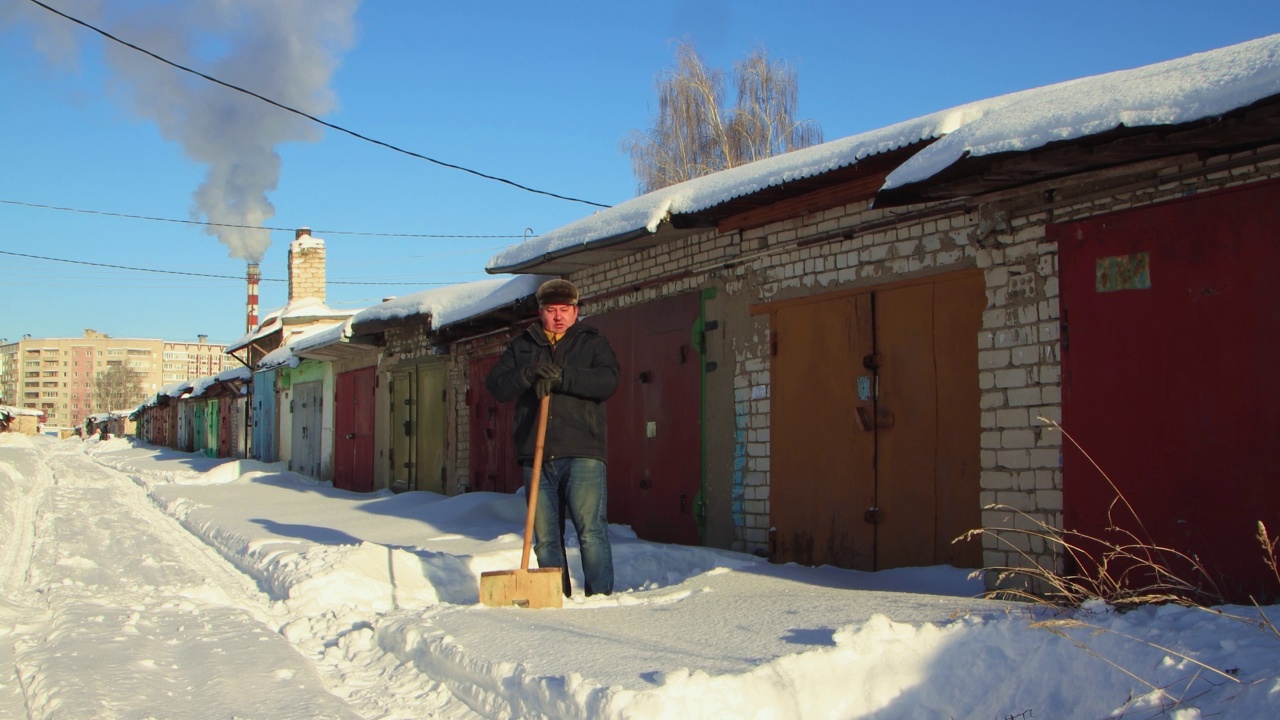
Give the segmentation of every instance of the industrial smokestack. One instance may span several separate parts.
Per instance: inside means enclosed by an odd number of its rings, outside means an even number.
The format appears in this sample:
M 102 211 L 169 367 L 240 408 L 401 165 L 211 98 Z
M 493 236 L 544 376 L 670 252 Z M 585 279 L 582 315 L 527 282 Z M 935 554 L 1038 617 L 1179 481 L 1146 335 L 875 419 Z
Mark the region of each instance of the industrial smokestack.
M 205 233 L 218 236 L 232 258 L 260 263 L 272 240 L 266 223 L 276 212 L 268 198 L 281 181 L 280 145 L 323 140 L 322 129 L 308 117 L 281 112 L 276 103 L 313 117 L 323 117 L 337 108 L 337 94 L 331 83 L 340 56 L 355 44 L 358 0 L 329 0 L 325 2 L 259 2 L 139 3 L 134 0 L 76 0 L 58 5 L 100 27 L 106 27 L 181 66 L 196 67 L 219 79 L 217 83 L 189 80 L 152 58 L 109 44 L 100 52 L 113 77 L 101 79 L 129 109 L 155 123 L 160 137 L 181 144 L 184 157 L 204 167 L 204 177 L 194 196 L 193 218 L 206 221 Z M 70 32 L 68 23 L 46 12 L 0 2 L 0 29 L 8 30 L 11 24 L 31 20 L 36 36 L 31 43 L 60 66 L 80 56 L 72 43 L 91 34 Z M 258 98 L 227 90 L 226 84 L 252 89 Z
M 259 302 L 259 285 L 261 276 L 259 263 L 253 262 L 248 264 L 247 275 L 247 295 L 246 318 L 248 332 L 255 330 L 258 324 Z

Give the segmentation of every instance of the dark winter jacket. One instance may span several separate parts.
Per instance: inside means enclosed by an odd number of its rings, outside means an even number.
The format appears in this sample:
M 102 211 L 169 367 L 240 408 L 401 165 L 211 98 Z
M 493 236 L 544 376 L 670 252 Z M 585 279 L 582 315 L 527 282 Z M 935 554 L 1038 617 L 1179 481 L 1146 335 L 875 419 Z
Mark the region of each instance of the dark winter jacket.
M 578 322 L 570 327 L 553 347 L 538 322 L 512 340 L 486 379 L 486 387 L 498 402 L 517 401 L 512 423 L 517 459 L 522 464 L 531 463 L 535 450 L 539 401 L 523 369 L 554 361 L 563 369 L 562 380 L 552 393 L 544 450 L 544 460 L 562 457 L 583 457 L 606 461 L 607 449 L 605 401 L 614 393 L 618 385 L 619 369 L 614 353 L 606 338 L 594 327 Z

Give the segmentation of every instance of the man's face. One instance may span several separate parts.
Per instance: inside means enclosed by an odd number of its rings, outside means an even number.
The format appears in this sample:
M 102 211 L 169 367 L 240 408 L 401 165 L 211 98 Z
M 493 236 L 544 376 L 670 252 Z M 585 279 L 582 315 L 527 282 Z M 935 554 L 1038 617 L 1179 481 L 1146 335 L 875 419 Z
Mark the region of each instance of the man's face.
M 563 333 L 576 322 L 578 315 L 578 307 L 571 305 L 548 305 L 540 307 L 539 312 L 542 325 L 544 329 L 558 335 Z

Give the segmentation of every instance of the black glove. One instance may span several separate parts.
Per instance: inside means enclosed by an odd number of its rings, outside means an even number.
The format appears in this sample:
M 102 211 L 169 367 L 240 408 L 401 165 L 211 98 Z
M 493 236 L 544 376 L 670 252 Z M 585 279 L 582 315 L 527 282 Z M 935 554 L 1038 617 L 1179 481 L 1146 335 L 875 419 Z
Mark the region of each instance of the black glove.
M 540 399 L 545 397 L 552 393 L 553 390 L 561 385 L 562 381 L 562 369 L 557 365 L 553 363 L 548 363 L 537 366 L 535 370 L 535 380 L 534 385 L 535 395 Z

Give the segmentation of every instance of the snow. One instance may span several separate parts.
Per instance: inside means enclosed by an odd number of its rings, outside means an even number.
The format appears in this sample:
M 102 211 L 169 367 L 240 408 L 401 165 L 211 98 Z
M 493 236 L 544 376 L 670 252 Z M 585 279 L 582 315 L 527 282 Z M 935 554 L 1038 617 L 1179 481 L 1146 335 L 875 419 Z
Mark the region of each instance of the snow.
M 187 391 L 191 397 L 200 397 L 211 388 L 220 383 L 232 381 L 244 381 L 249 379 L 251 375 L 250 370 L 243 366 L 237 366 L 223 371 L 214 376 L 208 376 L 188 381 L 190 387 Z M 144 406 L 150 403 L 143 403 Z
M 673 215 L 698 212 L 729 200 L 788 182 L 813 176 L 853 164 L 864 158 L 903 147 L 919 141 L 938 137 L 984 113 L 990 103 L 975 103 L 782 155 L 772 157 L 684 182 L 637 197 L 511 247 L 495 255 L 487 265 L 488 272 L 499 272 L 549 254 L 643 231 L 653 233 Z
M 303 297 L 291 301 L 281 308 L 268 312 L 257 327 L 227 346 L 226 352 L 231 353 L 246 347 L 252 343 L 282 329 L 287 325 L 304 326 L 317 323 L 325 323 L 325 329 L 350 317 L 353 313 L 349 311 L 335 310 L 328 307 L 320 298 L 310 297 Z M 297 333 L 295 328 L 292 332 Z
M 294 330 L 296 334 L 288 338 L 287 345 L 291 352 L 295 354 L 340 342 L 350 337 L 350 328 L 351 320 L 348 318 L 342 322 L 329 326 L 314 326 L 301 332 Z
M 738 718 L 1099 718 L 1103 717 L 1256 718 L 1280 716 L 1280 638 L 1261 613 L 1277 617 L 1280 609 L 1147 607 L 1119 615 L 1100 602 L 1070 613 L 973 598 L 981 586 L 962 571 L 938 566 L 872 573 L 771 564 L 738 552 L 641 542 L 627 527 L 612 525 L 619 591 L 610 597 L 573 597 L 562 610 L 497 609 L 476 603 L 480 572 L 518 567 L 524 514 L 522 496 L 475 493 L 449 498 L 425 492 L 353 494 L 257 461 L 207 458 L 120 440 L 84 440 L 0 434 L 0 657 L 0 717 L 61 718 Z M 571 551 L 575 589 L 581 580 Z
M 1219 116 L 1280 92 L 1280 34 L 1128 71 L 1115 72 L 1013 94 L 998 109 L 980 115 L 915 155 L 889 175 L 883 188 L 892 188 L 927 179 L 967 155 L 976 156 L 1033 149 L 1054 142 L 1101 133 L 1118 128 L 1177 124 Z
M 391 299 L 356 313 L 351 320 L 351 325 L 402 320 L 417 316 L 430 316 L 433 329 L 438 330 L 449 325 L 476 317 L 534 294 L 540 284 L 551 278 L 546 276 L 527 275 L 484 280 L 431 289 Z
M 285 336 L 283 344 L 265 355 L 255 366 L 255 370 L 266 370 L 284 366 L 297 367 L 303 360 L 294 352 L 298 344 L 316 337 L 320 337 L 320 342 L 314 344 L 315 346 L 327 344 L 342 337 L 348 321 L 334 323 L 319 323 L 292 329 L 289 335 Z
M 501 251 L 486 265 L 489 273 L 505 272 L 551 253 L 567 251 L 642 232 L 653 233 L 674 215 L 695 213 L 754 192 L 855 164 L 858 160 L 936 138 L 888 175 L 883 190 L 928 179 L 965 156 L 1029 150 L 1052 142 L 1101 133 L 1123 125 L 1131 127 L 1182 123 L 1213 117 L 1280 93 L 1280 34 L 1140 68 L 1080 79 L 974 102 L 882 128 L 704 176 L 637 197 Z

